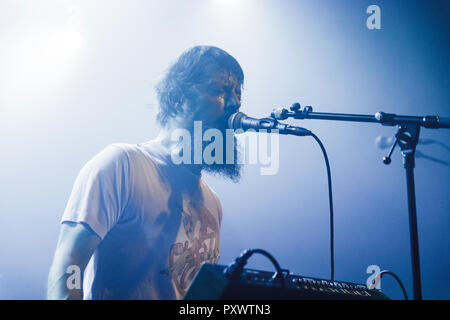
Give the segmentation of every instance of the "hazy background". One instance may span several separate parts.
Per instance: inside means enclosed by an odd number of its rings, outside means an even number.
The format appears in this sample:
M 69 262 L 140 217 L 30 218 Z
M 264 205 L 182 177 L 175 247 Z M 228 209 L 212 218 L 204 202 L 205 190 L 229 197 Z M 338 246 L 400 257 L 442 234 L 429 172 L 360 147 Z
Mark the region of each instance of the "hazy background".
M 202 0 L 126 1 L 0 0 L 0 299 L 45 299 L 47 275 L 56 244 L 60 219 L 76 176 L 84 163 L 109 144 L 116 142 L 138 143 L 154 137 L 158 130 L 154 120 L 157 108 L 153 86 L 158 76 L 186 48 L 200 44 L 217 45 L 232 54 L 242 65 L 246 77 L 242 111 L 256 117 L 269 115 L 273 107 L 289 107 L 294 101 L 313 106 L 314 111 L 371 114 L 380 111 L 402 114 L 450 116 L 450 1 L 350 1 Z M 318 145 L 310 138 L 280 137 L 280 170 L 275 176 L 260 176 L 258 166 L 247 166 L 241 183 L 235 184 L 212 177 L 205 177 L 221 198 L 224 212 L 220 264 L 228 264 L 246 248 L 263 248 L 272 253 L 283 267 L 301 275 L 329 278 L 329 214 L 325 164 Z M 366 268 L 373 264 L 398 273 L 412 298 L 408 216 L 404 172 L 400 152 L 395 150 L 390 167 L 381 162 L 387 151 L 378 149 L 373 142 L 378 135 L 392 136 L 397 129 L 371 124 L 307 120 L 292 122 L 314 131 L 322 140 L 328 152 L 332 172 L 335 210 L 335 278 L 339 280 L 366 283 Z M 450 170 L 448 166 L 417 158 L 416 188 L 423 295 L 425 299 L 450 299 Z M 447 149 L 437 144 L 418 146 L 421 152 L 444 161 L 450 161 L 450 130 L 423 129 L 420 137 L 437 140 L 447 145 Z M 381 30 L 368 30 L 366 9 L 371 3 L 381 7 Z M 402 299 L 401 290 L 392 278 L 384 277 L 380 286 L 390 298 Z M 269 270 L 274 269 L 264 257 L 254 256 L 248 267 Z

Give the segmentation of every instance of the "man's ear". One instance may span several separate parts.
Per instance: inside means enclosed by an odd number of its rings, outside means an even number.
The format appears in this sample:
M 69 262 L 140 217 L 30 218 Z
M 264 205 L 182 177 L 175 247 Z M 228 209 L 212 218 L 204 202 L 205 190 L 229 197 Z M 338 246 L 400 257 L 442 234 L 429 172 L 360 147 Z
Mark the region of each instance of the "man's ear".
M 196 114 L 202 110 L 200 110 L 201 106 L 197 101 L 197 98 L 203 95 L 204 93 L 200 90 L 200 85 L 197 84 L 193 85 L 185 91 L 184 96 L 184 103 L 182 107 L 182 111 L 184 116 L 187 118 L 192 115 L 192 120 Z

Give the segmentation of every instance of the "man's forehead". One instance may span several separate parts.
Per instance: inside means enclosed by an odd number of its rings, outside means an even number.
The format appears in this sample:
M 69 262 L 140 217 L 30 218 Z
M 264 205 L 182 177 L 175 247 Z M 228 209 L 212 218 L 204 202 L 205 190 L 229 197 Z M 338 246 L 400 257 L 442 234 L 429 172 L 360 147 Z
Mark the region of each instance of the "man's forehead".
M 239 86 L 239 82 L 236 76 L 232 73 L 228 71 L 215 71 L 217 72 L 213 72 L 211 77 L 209 81 L 208 80 L 209 84 L 216 84 L 230 86 Z

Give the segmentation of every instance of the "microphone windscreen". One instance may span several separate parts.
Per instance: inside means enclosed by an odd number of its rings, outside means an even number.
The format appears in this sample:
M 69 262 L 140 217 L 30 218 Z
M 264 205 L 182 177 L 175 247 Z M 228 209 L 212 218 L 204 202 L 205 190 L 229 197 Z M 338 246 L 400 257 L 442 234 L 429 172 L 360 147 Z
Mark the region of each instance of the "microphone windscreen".
M 231 115 L 228 120 L 228 128 L 233 130 L 240 129 L 241 127 L 241 119 L 247 115 L 241 112 L 238 112 Z

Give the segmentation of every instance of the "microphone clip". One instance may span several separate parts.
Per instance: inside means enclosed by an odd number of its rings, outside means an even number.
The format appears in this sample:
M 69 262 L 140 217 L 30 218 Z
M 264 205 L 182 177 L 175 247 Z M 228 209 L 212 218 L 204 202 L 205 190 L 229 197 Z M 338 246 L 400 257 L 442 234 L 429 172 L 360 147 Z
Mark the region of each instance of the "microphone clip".
M 395 140 L 390 150 L 388 155 L 383 157 L 383 163 L 388 166 L 391 162 L 391 156 L 396 146 L 399 145 L 404 159 L 404 166 L 414 166 L 414 155 L 418 141 L 420 129 L 418 125 L 407 125 L 403 126 L 399 126 L 398 130 L 395 135 Z
M 278 108 L 274 109 L 271 113 L 271 117 L 278 120 L 284 120 L 289 118 L 300 119 L 304 119 L 308 118 L 308 116 L 313 110 L 311 106 L 305 106 L 302 110 L 300 103 L 296 102 L 296 103 L 292 104 L 290 108 L 289 107 L 290 111 L 288 109 L 284 108 Z

